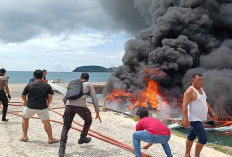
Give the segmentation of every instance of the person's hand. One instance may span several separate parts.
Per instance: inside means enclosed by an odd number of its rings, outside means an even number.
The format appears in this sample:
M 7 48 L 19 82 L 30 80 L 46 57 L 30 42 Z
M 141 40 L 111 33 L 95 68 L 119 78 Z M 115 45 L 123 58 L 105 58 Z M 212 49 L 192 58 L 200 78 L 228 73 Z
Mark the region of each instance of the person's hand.
M 96 118 L 94 119 L 99 119 L 100 123 L 102 123 L 99 113 L 98 111 L 96 114 Z
M 11 99 L 11 95 L 8 95 L 8 99 L 10 100 Z
M 218 121 L 218 117 L 216 113 L 214 112 L 213 111 L 212 115 L 214 119 L 214 121 L 218 122 L 216 121 Z
M 64 95 L 63 100 L 65 106 L 67 102 L 67 100 L 65 96 Z
M 24 101 L 24 106 L 28 105 L 27 104 L 27 101 Z
M 189 128 L 190 124 L 190 122 L 186 119 L 184 119 L 183 124 L 183 125 L 187 130 Z
M 148 149 L 150 147 L 144 146 L 140 149 Z
M 151 145 L 152 147 L 152 143 L 148 143 L 148 144 L 142 147 L 141 149 L 148 149 Z

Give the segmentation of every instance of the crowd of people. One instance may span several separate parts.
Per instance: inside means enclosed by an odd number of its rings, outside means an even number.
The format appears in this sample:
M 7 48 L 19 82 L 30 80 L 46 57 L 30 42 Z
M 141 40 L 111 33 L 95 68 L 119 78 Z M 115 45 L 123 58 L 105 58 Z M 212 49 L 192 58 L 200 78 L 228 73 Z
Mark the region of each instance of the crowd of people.
M 89 73 L 82 73 L 80 77 L 83 93 L 78 99 L 68 99 L 64 96 L 64 101 L 66 105 L 63 117 L 64 119 L 64 123 L 60 139 L 54 138 L 52 134 L 52 128 L 50 122 L 48 108 L 51 102 L 54 93 L 51 86 L 47 82 L 45 75 L 47 74 L 47 70 L 35 70 L 33 74 L 33 79 L 31 79 L 22 92 L 22 98 L 25 107 L 23 111 L 22 125 L 23 135 L 20 139 L 20 141 L 27 142 L 29 139 L 27 134 L 29 125 L 29 119 L 36 113 L 41 120 L 48 137 L 48 143 L 51 144 L 56 143 L 60 141 L 59 153 L 59 157 L 63 157 L 65 153 L 66 145 L 68 137 L 67 135 L 71 127 L 74 116 L 77 114 L 84 120 L 84 126 L 77 144 L 89 143 L 92 140 L 87 135 L 92 122 L 91 111 L 87 108 L 86 97 L 91 96 L 96 114 L 96 118 L 101 122 L 99 111 L 100 111 L 97 98 L 96 93 L 92 84 L 88 82 L 89 80 Z M 184 117 L 183 124 L 186 129 L 189 129 L 189 133 L 186 142 L 186 148 L 185 157 L 190 157 L 191 148 L 194 140 L 198 137 L 198 141 L 196 145 L 195 153 L 195 157 L 199 157 L 201 151 L 207 140 L 207 136 L 202 122 L 206 119 L 208 112 L 217 120 L 217 115 L 210 106 L 206 99 L 208 99 L 203 89 L 203 76 L 200 74 L 194 74 L 192 77 L 192 85 L 185 91 L 183 101 L 183 113 Z M 138 117 L 139 121 L 136 126 L 136 131 L 132 134 L 135 157 L 141 157 L 141 149 L 148 149 L 154 143 L 160 143 L 168 157 L 173 157 L 171 149 L 168 143 L 170 139 L 171 135 L 169 128 L 159 120 L 155 118 L 149 117 L 148 110 L 145 108 L 139 108 L 136 113 Z M 3 67 L 0 71 L 0 101 L 3 105 L 2 116 L 2 121 L 7 122 L 6 116 L 8 107 L 8 102 L 11 98 L 10 91 L 8 87 L 8 78 L 5 77 L 6 71 Z M 142 141 L 149 143 L 142 147 L 140 145 L 141 140 Z

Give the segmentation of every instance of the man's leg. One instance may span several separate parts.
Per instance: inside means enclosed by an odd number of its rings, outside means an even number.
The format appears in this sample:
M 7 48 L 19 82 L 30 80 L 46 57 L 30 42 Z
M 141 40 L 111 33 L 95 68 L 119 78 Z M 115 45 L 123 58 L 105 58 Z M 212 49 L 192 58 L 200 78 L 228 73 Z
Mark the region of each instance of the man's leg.
M 37 114 L 43 123 L 44 125 L 44 130 L 46 131 L 48 138 L 48 143 L 50 144 L 55 143 L 59 141 L 58 139 L 53 138 L 52 132 L 52 128 L 50 122 L 49 116 L 49 112 L 48 108 L 40 110 L 38 109 L 34 109 L 34 110 Z
M 65 109 L 63 117 L 64 123 L 63 128 L 61 134 L 61 141 L 65 141 L 66 143 L 67 139 L 67 135 L 69 130 L 70 130 L 73 119 L 75 115 L 74 107 L 72 106 L 67 105 Z
M 84 125 L 83 129 L 81 133 L 81 137 L 86 137 L 88 133 L 90 127 L 92 123 L 92 119 L 90 110 L 88 108 L 84 107 L 79 107 L 80 109 L 79 108 L 77 113 L 84 121 L 85 122 Z
M 90 110 L 86 107 L 77 107 L 78 111 L 77 109 L 77 113 L 84 121 L 85 122 L 81 133 L 80 138 L 78 141 L 78 144 L 88 143 L 92 140 L 91 139 L 90 137 L 86 137 L 87 135 L 92 122 L 92 119 Z
M 66 106 L 63 117 L 64 119 L 64 123 L 63 128 L 61 134 L 61 138 L 59 150 L 59 157 L 64 157 L 66 147 L 67 137 L 68 131 L 70 130 L 73 119 L 75 115 L 74 109 L 73 108 L 75 107 L 71 106 L 67 105 L 69 106 Z
M 193 126 L 194 133 L 195 131 L 196 136 L 198 136 L 198 143 L 196 145 L 195 153 L 195 157 L 200 157 L 200 153 L 205 143 L 206 145 L 207 141 L 207 136 L 204 128 L 202 122 L 199 121 L 195 122 L 190 122 L 194 124 L 190 124 Z
M 149 143 L 153 143 L 151 140 L 151 135 L 145 130 L 141 130 L 143 131 L 137 131 L 133 133 L 133 142 L 134 152 L 136 156 L 137 157 L 141 157 L 140 140 L 141 142 L 141 140 Z
M 34 114 L 34 110 L 32 109 L 27 108 L 29 107 L 25 107 L 23 111 L 22 125 L 23 135 L 23 137 L 19 140 L 22 141 L 26 142 L 28 139 L 27 133 L 29 125 L 29 120 Z
M 45 131 L 46 131 L 48 137 L 48 141 L 52 141 L 53 140 L 52 131 L 51 125 L 49 119 L 44 121 L 43 122 Z
M 193 141 L 189 141 L 187 138 L 186 142 L 186 146 L 185 157 L 190 157 L 190 154 L 193 143 Z
M 173 157 L 171 151 L 170 147 L 168 143 L 168 142 L 170 138 L 170 136 L 164 136 L 163 141 L 162 143 L 161 143 L 164 150 L 167 156 L 168 157 Z
M 28 139 L 27 133 L 29 125 L 29 119 L 27 119 L 23 117 L 22 122 L 22 123 L 23 137 L 21 139 L 22 141 Z
M 200 157 L 200 153 L 204 145 L 204 144 L 197 143 L 196 146 L 195 153 L 195 157 Z
M 6 119 L 6 117 L 8 106 L 8 101 L 7 97 L 4 93 L 2 94 L 1 94 L 0 98 L 1 96 L 1 101 L 3 106 L 2 115 L 2 121 L 8 121 L 8 119 Z
M 185 157 L 190 157 L 191 147 L 192 149 L 193 142 L 196 138 L 196 135 L 192 127 L 191 125 L 191 127 L 186 141 L 186 146 Z

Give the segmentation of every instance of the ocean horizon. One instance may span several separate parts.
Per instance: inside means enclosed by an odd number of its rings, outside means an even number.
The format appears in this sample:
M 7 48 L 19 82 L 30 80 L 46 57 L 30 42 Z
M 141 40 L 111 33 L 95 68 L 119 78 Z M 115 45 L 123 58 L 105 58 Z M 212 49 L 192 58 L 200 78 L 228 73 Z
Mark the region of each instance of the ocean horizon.
M 8 83 L 11 84 L 29 83 L 30 78 L 34 77 L 33 76 L 33 71 L 7 71 L 5 76 L 8 76 L 9 78 Z M 82 72 L 49 72 L 48 70 L 46 77 L 46 79 L 52 82 L 53 81 L 57 81 L 55 80 L 60 79 L 60 82 L 69 82 L 76 79 L 80 78 L 80 76 Z M 88 72 L 90 76 L 89 82 L 107 82 L 108 79 L 111 74 L 112 73 L 104 72 Z

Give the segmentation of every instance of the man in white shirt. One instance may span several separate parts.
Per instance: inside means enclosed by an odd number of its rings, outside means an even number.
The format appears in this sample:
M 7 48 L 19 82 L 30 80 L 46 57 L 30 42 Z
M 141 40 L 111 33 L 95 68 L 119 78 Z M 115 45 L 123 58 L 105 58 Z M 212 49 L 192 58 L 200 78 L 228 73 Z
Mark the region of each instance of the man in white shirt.
M 209 111 L 216 121 L 218 120 L 218 119 L 217 115 L 210 106 L 208 102 L 206 101 L 207 97 L 202 87 L 203 87 L 203 82 L 204 82 L 202 74 L 193 74 L 192 79 L 192 86 L 191 86 L 185 91 L 183 101 L 184 127 L 187 129 L 190 125 L 190 130 L 186 143 L 186 148 L 185 157 L 190 157 L 190 153 L 193 142 L 195 139 L 197 135 L 198 137 L 198 143 L 196 144 L 195 157 L 199 157 L 202 149 L 204 145 L 207 141 L 207 136 L 203 126 L 202 121 L 206 120 L 207 116 L 207 114 Z

